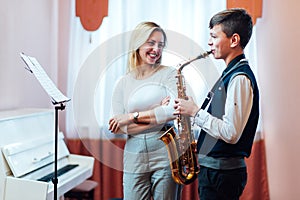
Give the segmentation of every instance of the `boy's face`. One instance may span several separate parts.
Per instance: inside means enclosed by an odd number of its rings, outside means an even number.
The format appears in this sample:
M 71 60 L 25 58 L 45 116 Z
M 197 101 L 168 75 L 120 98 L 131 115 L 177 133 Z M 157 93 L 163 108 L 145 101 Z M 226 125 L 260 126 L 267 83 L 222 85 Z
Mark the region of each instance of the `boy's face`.
M 215 25 L 210 31 L 210 37 L 208 43 L 209 46 L 211 47 L 212 53 L 216 59 L 223 59 L 226 61 L 227 56 L 230 54 L 231 48 L 230 49 L 231 41 L 231 37 L 227 37 L 225 33 L 222 30 L 222 25 L 218 24 L 219 25 Z

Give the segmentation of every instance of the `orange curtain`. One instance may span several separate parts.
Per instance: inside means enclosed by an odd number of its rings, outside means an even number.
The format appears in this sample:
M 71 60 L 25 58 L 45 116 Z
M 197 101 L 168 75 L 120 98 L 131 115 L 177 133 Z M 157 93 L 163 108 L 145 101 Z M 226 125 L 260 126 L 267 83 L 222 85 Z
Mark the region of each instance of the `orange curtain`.
M 226 5 L 227 3 L 227 8 L 237 8 L 237 7 L 246 9 L 252 17 L 253 23 L 255 26 L 257 18 L 262 17 L 262 0 L 227 0 Z
M 254 200 L 258 199 L 263 200 L 269 200 L 269 196 L 265 158 L 265 148 L 263 139 L 254 143 L 250 158 L 246 160 L 248 168 L 248 182 L 241 198 L 241 200 Z M 91 178 L 99 183 L 95 191 L 95 200 L 109 200 L 113 198 L 122 198 L 122 171 L 115 170 L 107 166 L 95 159 L 94 170 L 93 176 Z M 116 139 L 108 141 L 95 139 L 86 139 L 82 141 L 79 139 L 68 139 L 67 144 L 69 149 L 72 154 L 91 156 L 91 154 L 83 145 L 88 143 L 93 148 L 93 152 L 98 151 L 100 155 L 96 156 L 110 156 L 116 163 L 116 165 L 122 165 L 123 155 L 113 155 L 110 143 L 112 143 L 120 148 L 124 148 L 125 140 Z M 182 200 L 198 200 L 197 181 L 184 187 L 182 194 Z
M 269 195 L 268 182 L 267 173 L 266 156 L 265 145 L 265 141 L 261 139 L 262 140 L 255 141 L 252 148 L 252 152 L 251 155 L 246 161 L 248 172 L 248 181 L 245 189 L 241 198 L 241 200 L 268 200 L 270 199 Z
M 111 168 L 101 163 L 99 160 L 95 159 L 94 166 L 93 174 L 91 179 L 97 181 L 98 185 L 95 191 L 95 200 L 108 200 L 112 198 L 122 198 L 122 172 Z M 92 156 L 90 152 L 85 148 L 84 144 L 89 144 L 89 146 L 93 148 L 93 152 L 97 151 L 101 154 L 106 155 L 110 155 L 110 149 L 106 147 L 108 142 L 101 140 L 87 139 L 82 142 L 80 139 L 73 139 L 71 140 L 67 140 L 67 145 L 69 149 L 70 153 L 88 156 Z M 109 142 L 111 142 L 118 147 L 123 148 L 125 143 L 123 140 L 113 140 Z M 118 157 L 117 158 L 111 155 L 111 159 L 122 161 L 122 158 Z
M 84 29 L 88 31 L 96 31 L 100 26 L 102 22 L 104 17 L 108 15 L 108 0 L 76 0 L 76 16 L 80 18 L 81 23 Z

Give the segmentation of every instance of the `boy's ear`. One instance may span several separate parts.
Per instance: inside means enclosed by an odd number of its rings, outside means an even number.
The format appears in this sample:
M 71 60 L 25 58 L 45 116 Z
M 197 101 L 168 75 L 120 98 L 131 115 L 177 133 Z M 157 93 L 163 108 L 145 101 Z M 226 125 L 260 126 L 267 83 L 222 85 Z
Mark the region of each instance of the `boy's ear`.
M 235 47 L 239 45 L 240 45 L 240 38 L 239 34 L 235 33 L 231 36 L 231 45 L 229 46 L 234 47 Z

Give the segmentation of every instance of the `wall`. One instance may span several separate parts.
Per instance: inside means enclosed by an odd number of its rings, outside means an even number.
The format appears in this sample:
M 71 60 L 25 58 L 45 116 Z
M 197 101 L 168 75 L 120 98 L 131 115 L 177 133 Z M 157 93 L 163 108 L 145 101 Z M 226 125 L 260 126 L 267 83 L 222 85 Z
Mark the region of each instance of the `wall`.
M 0 22 L 1 27 L 0 38 L 0 71 L 0 90 L 1 94 L 0 103 L 0 110 L 24 107 L 50 107 L 51 102 L 48 96 L 33 75 L 24 69 L 25 64 L 21 59 L 19 53 L 23 52 L 28 55 L 36 57 L 50 77 L 56 84 L 57 80 L 57 70 L 58 60 L 57 61 L 58 30 L 57 20 L 58 14 L 58 5 L 56 0 L 21 0 L 12 0 L 6 1 L 2 0 L 0 10 L 1 15 Z
M 298 150 L 300 145 L 300 136 L 299 117 L 300 109 L 299 105 L 300 101 L 300 92 L 299 88 L 300 82 L 299 76 L 300 72 L 300 66 L 298 61 L 300 41 L 300 27 L 298 23 L 300 5 L 300 1 L 288 0 L 283 3 L 281 0 L 263 0 L 263 18 L 258 20 L 257 27 L 259 76 L 262 104 L 263 129 L 265 136 L 269 183 L 271 200 L 288 199 L 290 200 L 299 199 L 300 193 L 299 187 L 300 183 L 300 175 L 299 168 L 300 162 Z
M 1 4 L 0 11 L 1 15 L 0 22 L 1 27 L 0 36 L 0 71 L 0 91 L 1 95 L 0 102 L 0 110 L 4 110 L 28 107 L 49 108 L 53 108 L 50 98 L 33 75 L 24 69 L 26 65 L 21 59 L 19 53 L 23 52 L 28 55 L 35 57 L 44 69 L 50 78 L 65 95 L 66 91 L 68 56 L 69 31 L 70 9 L 70 0 L 8 0 L 0 0 Z M 65 112 L 60 112 L 60 127 L 63 132 L 65 129 L 64 119 L 65 117 Z

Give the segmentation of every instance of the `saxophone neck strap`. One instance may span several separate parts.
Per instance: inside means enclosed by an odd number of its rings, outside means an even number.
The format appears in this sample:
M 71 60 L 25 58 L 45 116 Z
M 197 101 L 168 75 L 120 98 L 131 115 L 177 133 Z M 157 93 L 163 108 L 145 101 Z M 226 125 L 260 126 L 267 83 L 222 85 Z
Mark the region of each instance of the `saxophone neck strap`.
M 209 91 L 200 109 L 204 110 L 212 99 L 214 94 L 211 90 L 210 93 Z
M 204 101 L 200 109 L 204 110 L 212 99 L 214 95 L 214 93 L 212 91 L 214 91 L 216 87 L 217 87 L 219 82 L 223 80 L 223 78 L 229 74 L 231 72 L 237 68 L 245 64 L 248 64 L 248 60 L 246 59 L 242 59 L 234 65 L 228 72 L 222 74 L 222 75 L 216 82 L 212 89 L 208 92 L 207 96 Z

